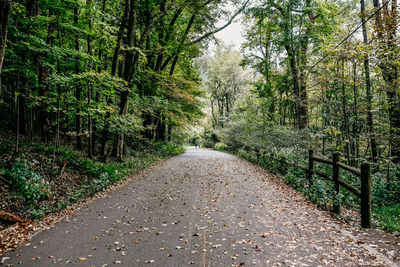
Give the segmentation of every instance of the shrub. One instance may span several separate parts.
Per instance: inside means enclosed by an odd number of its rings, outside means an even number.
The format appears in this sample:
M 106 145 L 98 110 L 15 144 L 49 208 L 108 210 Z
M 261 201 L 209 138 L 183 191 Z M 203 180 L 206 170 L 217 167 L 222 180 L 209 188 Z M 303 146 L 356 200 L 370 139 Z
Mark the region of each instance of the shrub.
M 220 141 L 220 139 L 216 131 L 212 129 L 207 129 L 203 134 L 203 138 L 202 136 L 203 142 L 203 146 L 206 147 L 213 148 L 216 143 Z
M 164 152 L 166 153 L 165 156 L 173 156 L 181 154 L 185 152 L 187 150 L 182 146 L 171 143 L 166 143 L 163 148 Z
M 229 148 L 228 147 L 226 144 L 219 142 L 215 144 L 214 147 L 215 150 L 224 151 L 225 151 Z
M 382 206 L 376 207 L 373 209 L 374 215 L 378 220 L 378 224 L 386 230 L 391 231 L 395 231 L 400 232 L 400 204 L 396 204 L 398 205 L 386 206 Z
M 26 161 L 26 160 L 22 160 L 17 162 L 13 165 L 9 174 L 11 183 L 14 187 L 26 200 L 30 205 L 34 204 L 43 199 L 49 197 L 49 183 L 44 180 L 41 176 L 39 172 L 35 171 L 33 164 Z

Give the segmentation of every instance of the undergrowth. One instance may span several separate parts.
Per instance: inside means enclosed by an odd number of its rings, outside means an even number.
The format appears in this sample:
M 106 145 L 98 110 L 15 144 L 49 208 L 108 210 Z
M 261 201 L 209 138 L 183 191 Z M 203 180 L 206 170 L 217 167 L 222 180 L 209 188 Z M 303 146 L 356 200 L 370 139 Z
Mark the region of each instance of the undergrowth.
M 221 143 L 216 143 L 214 149 L 230 153 L 238 156 L 250 162 L 257 164 L 272 173 L 277 175 L 293 188 L 300 192 L 323 209 L 330 210 L 335 203 L 339 202 L 341 205 L 359 210 L 360 203 L 360 199 L 342 186 L 338 198 L 334 190 L 332 182 L 314 175 L 310 184 L 306 177 L 306 171 L 287 164 L 285 162 L 304 167 L 308 166 L 308 159 L 304 157 L 304 153 L 289 148 L 277 150 L 262 151 L 265 156 L 257 156 L 255 151 L 242 148 L 233 148 Z M 372 189 L 373 215 L 376 222 L 376 226 L 390 232 L 400 233 L 400 204 L 398 204 L 398 195 L 400 191 L 400 184 L 393 183 L 399 177 L 392 177 L 390 188 L 385 179 L 382 178 L 382 173 L 378 172 L 372 175 Z M 351 184 L 357 188 L 360 188 L 360 179 L 347 172 L 341 171 L 341 179 Z M 332 168 L 327 165 L 316 163 L 315 168 L 320 171 L 332 175 Z M 400 173 L 400 169 L 396 169 L 391 173 L 395 176 Z
M 0 189 L 0 210 L 5 210 L 30 220 L 39 219 L 48 214 L 64 209 L 82 199 L 93 195 L 104 190 L 110 185 L 125 179 L 131 174 L 146 168 L 163 159 L 186 152 L 183 147 L 172 143 L 146 143 L 129 152 L 123 162 L 110 161 L 105 163 L 99 160 L 87 158 L 84 154 L 69 147 L 56 147 L 46 144 L 31 142 L 21 142 L 20 153 L 16 155 L 12 154 L 14 143 L 10 140 L 1 140 L 0 145 L 0 170 L 2 191 Z

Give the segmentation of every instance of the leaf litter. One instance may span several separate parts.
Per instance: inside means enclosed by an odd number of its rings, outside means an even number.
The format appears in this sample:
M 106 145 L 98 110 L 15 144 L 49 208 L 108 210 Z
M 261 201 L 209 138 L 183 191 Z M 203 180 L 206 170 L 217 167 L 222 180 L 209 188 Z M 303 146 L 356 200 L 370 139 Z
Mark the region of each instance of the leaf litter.
M 104 264 L 126 264 L 126 262 L 137 262 L 166 265 L 178 262 L 184 257 L 188 260 L 187 264 L 235 266 L 264 265 L 309 265 L 356 266 L 360 265 L 381 266 L 399 262 L 398 246 L 399 241 L 376 237 L 357 229 L 319 209 L 276 177 L 249 163 L 227 154 L 202 149 L 198 149 L 169 160 L 119 188 L 116 192 L 96 197 L 104 199 L 101 210 L 94 207 L 89 215 L 110 222 L 109 227 L 103 228 L 102 233 L 93 235 L 90 239 L 96 243 L 96 247 L 90 246 L 90 251 L 103 253 L 102 242 L 109 242 L 107 253 L 117 253 L 124 258 L 124 263 L 119 259 Z M 74 258 L 80 261 L 96 261 L 96 254 L 89 256 Z M 38 256 L 37 261 L 54 260 L 59 257 L 52 252 L 52 258 Z M 379 253 L 372 253 L 370 249 L 366 249 L 366 245 Z M 15 261 L 6 255 L 5 261 Z M 28 246 L 22 249 L 22 259 L 24 249 L 32 249 Z M 112 216 L 115 211 L 120 217 Z M 105 241 L 114 238 L 115 242 Z M 73 231 L 85 231 L 78 228 Z M 61 235 L 69 235 L 73 232 Z

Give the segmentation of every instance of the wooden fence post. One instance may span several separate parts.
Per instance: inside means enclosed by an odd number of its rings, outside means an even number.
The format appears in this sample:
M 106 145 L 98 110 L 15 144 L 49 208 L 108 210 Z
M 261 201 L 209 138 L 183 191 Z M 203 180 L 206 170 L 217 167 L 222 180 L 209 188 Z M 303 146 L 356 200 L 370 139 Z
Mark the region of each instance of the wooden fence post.
M 371 190 L 371 168 L 369 163 L 363 163 L 361 166 L 361 226 L 364 228 L 371 228 L 371 215 L 372 211 Z
M 307 176 L 308 181 L 310 188 L 312 184 L 312 180 L 314 164 L 313 156 L 314 152 L 313 150 L 309 150 L 309 154 L 308 163 L 309 161 Z
M 340 213 L 340 188 L 339 182 L 340 176 L 339 166 L 336 164 L 339 162 L 340 158 L 340 154 L 339 152 L 335 152 L 333 155 L 333 176 L 332 176 L 334 184 L 335 195 L 335 199 L 333 205 L 333 212 L 337 214 L 341 214 Z

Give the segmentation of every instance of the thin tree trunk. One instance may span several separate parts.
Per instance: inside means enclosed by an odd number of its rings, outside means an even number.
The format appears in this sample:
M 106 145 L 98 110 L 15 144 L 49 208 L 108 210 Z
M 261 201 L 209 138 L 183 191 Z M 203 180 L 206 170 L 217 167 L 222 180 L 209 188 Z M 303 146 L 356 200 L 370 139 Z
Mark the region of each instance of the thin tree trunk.
M 295 97 L 295 123 L 300 130 L 300 112 L 301 100 L 299 92 L 300 90 L 299 80 L 298 69 L 296 65 L 296 61 L 295 54 L 292 47 L 289 45 L 285 45 L 285 48 L 289 58 L 289 64 L 292 76 L 293 85 L 293 89 Z
M 53 165 L 56 159 L 56 151 L 58 148 L 60 141 L 60 124 L 61 112 L 60 105 L 61 89 L 60 85 L 57 85 L 57 113 L 56 130 L 56 134 L 55 141 L 54 152 Z
M 172 58 L 173 60 L 170 70 L 170 75 L 172 76 L 175 70 L 183 45 L 186 40 L 191 28 L 192 28 L 194 21 L 196 17 L 196 14 L 193 14 L 190 19 L 185 31 L 185 32 L 180 41 L 180 43 L 176 52 L 173 56 L 170 57 L 166 60 L 161 68 L 162 69 L 164 69 L 170 61 Z
M 116 75 L 118 63 L 118 59 L 121 48 L 123 35 L 125 30 L 125 25 L 129 18 L 128 18 L 130 10 L 130 0 L 126 0 L 125 4 L 125 8 L 118 34 L 117 39 L 116 48 L 115 46 L 114 52 L 111 71 L 111 75 L 114 76 Z M 111 115 L 112 114 L 108 111 L 105 116 L 105 121 L 103 129 L 101 145 L 101 154 L 104 158 L 106 155 L 106 147 L 107 139 L 109 132 L 109 119 Z M 108 98 L 107 101 L 107 106 L 110 106 L 112 102 L 110 98 Z
M 358 102 L 357 81 L 357 63 L 358 62 L 354 61 L 353 70 L 353 92 L 354 96 L 353 109 L 354 116 L 353 125 L 353 153 L 355 158 L 353 164 L 353 166 L 357 167 L 357 159 L 359 155 L 358 142 L 358 133 L 359 129 L 358 124 Z
M 6 44 L 7 40 L 7 35 L 9 19 L 10 12 L 11 6 L 11 0 L 0 0 L 0 76 L 2 71 L 3 61 L 5 53 Z M 1 86 L 1 78 L 0 80 L 0 88 Z
M 92 124 L 92 154 L 93 156 L 96 155 L 96 151 L 97 133 L 97 120 L 94 118 L 93 117 Z M 101 73 L 102 71 L 102 65 L 101 63 L 103 51 L 101 47 L 100 46 L 98 53 L 98 59 L 99 63 L 98 66 L 98 73 Z M 97 88 L 96 92 L 95 100 L 96 106 L 99 101 L 100 97 L 100 92 Z M 107 0 L 103 0 L 102 7 L 102 12 L 106 12 L 105 11 Z M 105 20 L 104 16 L 103 16 L 101 21 L 104 22 Z
M 81 111 L 81 97 L 82 89 L 80 85 L 76 84 L 75 93 L 76 103 L 75 116 L 75 120 L 76 142 L 76 149 L 81 150 L 82 148 L 82 137 L 81 139 L 82 132 Z M 78 18 L 79 12 L 77 7 L 75 7 L 74 10 L 74 23 L 75 27 L 77 27 L 79 18 L 79 16 Z M 79 64 L 80 64 L 80 60 L 79 56 L 76 56 L 75 61 L 75 73 L 78 74 L 80 73 L 80 69 Z M 78 54 L 79 50 L 79 35 L 77 32 L 75 35 L 75 50 Z
M 171 141 L 172 127 L 172 125 L 168 124 L 167 131 L 168 134 L 166 135 L 168 135 L 167 140 L 170 141 Z
M 138 5 L 137 0 L 131 0 L 130 4 L 129 19 L 126 43 L 128 47 L 132 47 L 136 43 L 136 39 L 137 13 L 137 9 Z M 138 54 L 136 53 L 134 58 L 132 51 L 128 50 L 125 56 L 123 78 L 128 82 L 130 82 L 130 77 L 129 77 L 131 73 L 135 73 L 136 69 Z M 120 99 L 120 107 L 119 116 L 124 116 L 128 109 L 129 91 L 125 90 L 126 91 L 121 92 Z M 123 159 L 124 147 L 124 133 L 121 133 L 120 137 L 117 139 L 119 143 L 117 151 L 117 155 L 120 161 Z
M 88 157 L 91 158 L 93 157 L 93 142 L 92 123 L 92 118 L 90 112 L 92 97 L 93 90 L 91 86 L 87 87 L 88 93 Z M 87 0 L 86 3 L 89 10 L 89 21 L 88 21 L 90 32 L 92 29 L 92 20 L 91 16 L 92 0 Z M 92 55 L 91 38 L 92 37 L 88 36 L 87 41 L 87 51 L 89 55 Z M 91 69 L 91 63 L 88 64 L 88 69 Z
M 15 98 L 15 107 L 16 115 L 15 117 L 16 121 L 15 138 L 15 144 L 14 153 L 17 154 L 19 149 L 19 134 L 20 128 L 19 130 L 20 124 L 20 120 L 19 122 L 20 116 L 19 111 L 20 113 L 19 104 L 19 98 L 17 95 Z
M 372 155 L 372 159 L 375 163 L 377 159 L 377 147 L 374 130 L 372 110 L 372 94 L 370 74 L 369 56 L 367 51 L 365 55 L 364 64 L 365 73 L 366 91 L 367 113 L 367 118 L 368 130 L 370 137 L 370 142 Z M 363 41 L 365 45 L 368 45 L 368 36 L 366 27 L 365 22 L 365 4 L 364 0 L 360 0 L 361 8 L 361 18 L 363 26 L 362 25 L 363 37 Z
M 393 0 L 391 11 L 387 4 L 383 9 L 383 14 L 379 11 L 375 16 L 375 26 L 379 43 L 378 42 L 379 47 L 382 52 L 378 55 L 381 63 L 379 65 L 382 70 L 382 74 L 385 84 L 389 107 L 391 155 L 395 163 L 400 162 L 400 102 L 399 83 L 398 79 L 399 73 L 399 68 L 396 63 L 398 59 L 395 53 L 392 52 L 396 50 L 398 37 L 397 36 L 399 21 L 397 1 Z M 373 2 L 375 9 L 379 9 L 381 5 L 379 0 L 374 0 Z
M 344 136 L 344 141 L 346 146 L 347 158 L 347 159 L 350 164 L 351 159 L 350 158 L 350 150 L 349 139 L 350 139 L 348 122 L 347 107 L 346 91 L 345 78 L 345 59 L 346 58 L 342 57 L 342 78 L 341 76 L 342 82 L 342 110 L 343 114 L 344 130 L 345 135 Z

